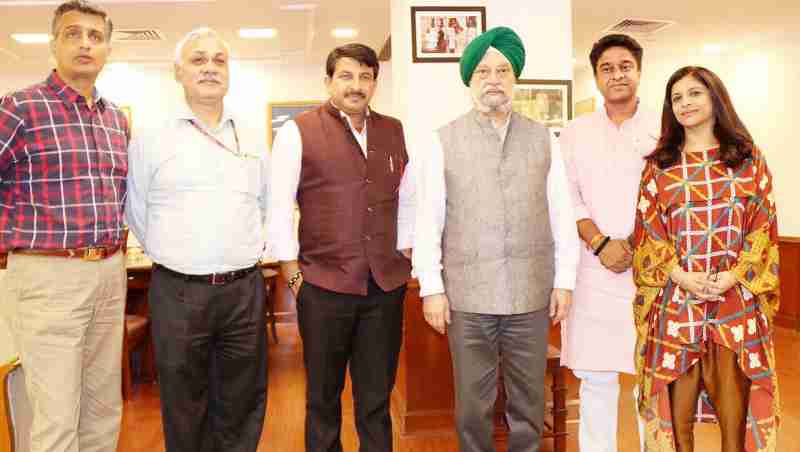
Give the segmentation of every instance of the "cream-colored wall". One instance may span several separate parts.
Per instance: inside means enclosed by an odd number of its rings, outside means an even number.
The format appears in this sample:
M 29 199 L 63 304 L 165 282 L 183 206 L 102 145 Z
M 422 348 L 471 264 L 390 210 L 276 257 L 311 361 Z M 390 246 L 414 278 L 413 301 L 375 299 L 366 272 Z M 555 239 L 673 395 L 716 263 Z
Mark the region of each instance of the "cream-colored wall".
M 324 64 L 285 64 L 274 62 L 232 60 L 231 65 L 231 75 L 230 90 L 226 100 L 229 105 L 246 114 L 251 115 L 266 125 L 266 107 L 269 102 L 314 100 L 325 100 L 328 96 L 323 83 L 325 73 Z M 102 94 L 118 104 L 132 107 L 134 128 L 156 122 L 182 101 L 182 89 L 174 80 L 172 63 L 167 62 L 134 64 L 118 63 L 109 63 L 96 83 Z M 378 111 L 392 115 L 391 86 L 392 72 L 390 63 L 382 63 L 379 78 L 379 86 L 371 104 Z M 4 92 L 24 87 L 47 77 L 46 71 L 28 71 L 0 74 L 0 91 Z
M 719 54 L 703 53 L 700 42 L 695 48 L 648 48 L 646 41 L 642 78 L 639 93 L 642 104 L 647 108 L 661 110 L 667 80 L 678 68 L 688 65 L 703 65 L 718 74 L 728 89 L 738 112 L 756 142 L 764 151 L 775 180 L 775 191 L 778 210 L 780 235 L 800 236 L 800 204 L 795 197 L 800 191 L 800 179 L 796 171 L 800 166 L 800 154 L 792 134 L 800 117 L 800 49 L 796 45 L 800 36 L 799 32 L 787 32 L 783 34 L 761 36 L 758 41 L 727 42 Z M 581 100 L 593 95 L 597 98 L 597 108 L 602 108 L 603 102 L 595 87 L 591 69 L 585 68 L 576 72 L 575 99 Z M 577 58 L 589 59 L 586 55 Z

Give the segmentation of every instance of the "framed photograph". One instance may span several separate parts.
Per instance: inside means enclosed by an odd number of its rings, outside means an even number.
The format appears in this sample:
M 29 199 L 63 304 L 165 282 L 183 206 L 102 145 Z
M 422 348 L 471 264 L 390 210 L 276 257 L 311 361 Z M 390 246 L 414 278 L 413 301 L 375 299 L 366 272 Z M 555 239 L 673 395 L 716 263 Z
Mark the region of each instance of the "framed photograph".
M 308 110 L 311 110 L 327 102 L 323 100 L 317 100 L 315 101 L 293 101 L 268 103 L 267 112 L 267 122 L 269 131 L 267 138 L 269 150 L 271 150 L 273 141 L 278 130 L 285 122 L 291 119 L 298 114 Z
M 421 7 L 411 7 L 412 49 L 412 59 L 414 63 L 433 62 L 458 62 L 466 46 L 480 34 L 486 31 L 486 7 Z
M 572 82 L 568 80 L 529 80 L 521 79 L 515 84 L 512 104 L 515 111 L 543 124 L 554 131 L 555 137 L 559 135 L 558 131 L 563 128 L 572 117 Z

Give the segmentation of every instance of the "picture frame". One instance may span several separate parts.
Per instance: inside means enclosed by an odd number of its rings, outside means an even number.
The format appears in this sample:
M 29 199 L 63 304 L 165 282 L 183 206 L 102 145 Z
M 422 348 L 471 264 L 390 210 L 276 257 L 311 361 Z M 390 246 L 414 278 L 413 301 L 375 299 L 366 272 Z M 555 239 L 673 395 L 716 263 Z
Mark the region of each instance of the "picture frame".
M 514 87 L 512 104 L 513 110 L 544 125 L 553 131 L 555 136 L 559 135 L 558 131 L 565 127 L 573 116 L 572 93 L 572 80 L 542 80 L 520 79 Z
M 422 6 L 411 6 L 412 55 L 412 62 L 417 63 L 447 63 L 458 62 L 466 46 L 480 34 L 486 31 L 486 8 L 481 6 L 456 6 L 444 7 Z
M 298 114 L 318 107 L 324 104 L 326 100 L 309 100 L 305 101 L 292 101 L 274 102 L 268 103 L 267 110 L 267 127 L 268 131 L 267 138 L 268 147 L 271 151 L 273 142 L 279 128 L 287 121 L 291 119 Z

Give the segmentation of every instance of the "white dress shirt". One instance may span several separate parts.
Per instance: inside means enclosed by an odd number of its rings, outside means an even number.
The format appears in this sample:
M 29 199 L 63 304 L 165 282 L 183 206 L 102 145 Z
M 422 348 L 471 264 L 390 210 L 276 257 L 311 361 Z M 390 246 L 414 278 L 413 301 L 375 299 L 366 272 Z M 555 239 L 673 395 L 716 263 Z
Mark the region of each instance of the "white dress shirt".
M 128 196 L 126 214 L 129 227 L 154 262 L 184 274 L 205 274 L 225 272 L 249 267 L 258 262 L 264 249 L 268 194 L 269 158 L 262 126 L 251 125 L 225 108 L 219 126 L 209 129 L 186 106 L 161 125 L 134 135 L 129 148 Z M 209 134 L 227 146 L 227 150 L 192 125 L 191 119 Z M 236 135 L 240 144 L 239 156 L 232 153 L 237 149 Z
M 444 154 L 438 133 L 434 132 L 430 137 L 428 146 L 419 146 L 423 151 L 417 154 L 417 202 L 414 250 L 412 258 L 413 270 L 419 280 L 421 297 L 445 292 L 442 275 L 442 239 L 446 217 L 446 192 Z M 551 145 L 551 166 L 548 173 L 547 184 L 548 209 L 555 247 L 555 267 L 554 288 L 573 290 L 575 286 L 576 270 L 579 257 L 580 245 L 563 161 L 557 142 Z M 509 115 L 509 120 L 497 128 L 501 139 L 505 140 L 510 119 Z
M 302 159 L 302 139 L 297 124 L 292 120 L 288 120 L 279 130 L 273 143 L 272 160 L 273 169 L 270 182 L 270 217 L 267 230 L 268 231 L 270 255 L 280 261 L 290 261 L 298 259 L 299 245 L 295 227 L 294 216 L 297 190 L 299 185 Z M 408 148 L 409 161 L 402 177 L 399 188 L 398 228 L 397 250 L 412 248 L 413 242 L 415 217 L 415 160 Z M 340 111 L 340 115 L 346 120 L 365 157 L 368 157 L 367 148 L 368 131 L 366 120 L 362 131 L 358 132 L 353 125 L 349 116 Z

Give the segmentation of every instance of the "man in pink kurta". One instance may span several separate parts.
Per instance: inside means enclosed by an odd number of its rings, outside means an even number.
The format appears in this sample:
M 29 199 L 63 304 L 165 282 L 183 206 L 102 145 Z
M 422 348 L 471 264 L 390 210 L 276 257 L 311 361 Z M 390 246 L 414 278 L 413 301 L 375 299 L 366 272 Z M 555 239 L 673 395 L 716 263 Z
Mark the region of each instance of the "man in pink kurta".
M 635 374 L 634 353 L 636 338 L 632 307 L 635 291 L 631 270 L 632 250 L 627 239 L 633 234 L 638 188 L 645 156 L 655 148 L 660 128 L 659 115 L 641 109 L 636 95 L 641 68 L 642 49 L 636 41 L 625 35 L 608 35 L 595 44 L 590 55 L 597 85 L 605 100 L 605 105 L 597 111 L 580 117 L 571 122 L 561 135 L 561 142 L 579 233 L 586 246 L 582 249 L 572 307 L 566 322 L 562 324 L 562 364 L 572 369 L 577 378 L 581 379 L 579 440 L 580 452 L 614 452 L 618 451 L 616 439 L 620 372 Z

